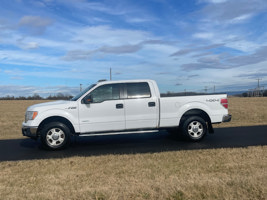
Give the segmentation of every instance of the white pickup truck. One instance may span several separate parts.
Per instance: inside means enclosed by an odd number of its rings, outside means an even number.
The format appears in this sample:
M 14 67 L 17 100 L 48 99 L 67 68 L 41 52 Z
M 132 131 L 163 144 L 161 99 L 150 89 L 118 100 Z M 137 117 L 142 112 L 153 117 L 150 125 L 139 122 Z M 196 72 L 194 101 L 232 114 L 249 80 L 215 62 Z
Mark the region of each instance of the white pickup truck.
M 102 81 L 90 86 L 69 101 L 58 101 L 38 104 L 28 107 L 25 116 L 25 120 L 22 125 L 22 135 L 34 138 L 40 137 L 42 143 L 46 148 L 54 150 L 66 147 L 70 142 L 71 135 L 88 136 L 102 135 L 124 133 L 138 133 L 150 131 L 157 131 L 161 129 L 170 130 L 174 131 L 179 129 L 189 140 L 198 141 L 202 139 L 207 132 L 213 133 L 212 123 L 230 122 L 232 116 L 228 114 L 228 102 L 226 94 L 218 95 L 208 95 L 173 97 L 160 97 L 160 93 L 156 82 L 152 80 L 128 80 L 126 81 Z

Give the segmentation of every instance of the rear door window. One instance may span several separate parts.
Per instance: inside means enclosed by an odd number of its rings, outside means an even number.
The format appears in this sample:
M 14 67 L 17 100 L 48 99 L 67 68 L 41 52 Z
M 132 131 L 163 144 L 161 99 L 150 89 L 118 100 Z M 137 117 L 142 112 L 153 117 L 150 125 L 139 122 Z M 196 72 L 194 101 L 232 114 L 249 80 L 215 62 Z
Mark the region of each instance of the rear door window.
M 151 97 L 150 88 L 147 82 L 142 82 L 140 83 L 128 83 L 126 84 L 127 92 L 127 97 L 128 99 L 139 98 L 149 98 Z

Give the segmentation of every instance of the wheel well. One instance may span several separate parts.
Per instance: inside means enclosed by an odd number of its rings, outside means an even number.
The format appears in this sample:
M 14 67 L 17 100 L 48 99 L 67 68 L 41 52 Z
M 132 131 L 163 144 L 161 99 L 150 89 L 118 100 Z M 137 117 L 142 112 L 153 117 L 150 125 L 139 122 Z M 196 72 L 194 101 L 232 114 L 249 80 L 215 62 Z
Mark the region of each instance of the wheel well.
M 39 133 L 42 128 L 43 128 L 45 124 L 47 124 L 51 122 L 60 122 L 66 125 L 70 129 L 71 133 L 73 133 L 74 135 L 75 131 L 74 128 L 71 122 L 65 118 L 64 117 L 56 116 L 52 116 L 54 117 L 49 117 L 42 121 L 39 126 L 37 132 Z
M 180 124 L 184 124 L 182 123 L 189 117 L 194 116 L 198 116 L 202 118 L 208 125 L 209 132 L 212 133 L 214 132 L 212 127 L 211 120 L 208 114 L 204 111 L 200 109 L 193 109 L 191 110 L 190 110 L 184 113 L 182 117 L 181 116 Z

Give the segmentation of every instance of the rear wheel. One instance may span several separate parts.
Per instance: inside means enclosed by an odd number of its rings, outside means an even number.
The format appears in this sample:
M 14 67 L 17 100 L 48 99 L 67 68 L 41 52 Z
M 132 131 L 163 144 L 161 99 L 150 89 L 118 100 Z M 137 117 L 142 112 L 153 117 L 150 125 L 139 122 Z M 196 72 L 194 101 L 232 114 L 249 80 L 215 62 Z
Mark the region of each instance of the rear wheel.
M 53 150 L 63 149 L 64 148 L 69 144 L 70 140 L 70 129 L 64 124 L 60 122 L 51 122 L 44 126 L 42 130 L 41 131 L 41 141 L 43 145 L 46 149 Z
M 200 117 L 196 116 L 192 116 L 185 120 L 183 124 L 182 125 L 182 132 L 184 136 L 188 139 L 192 141 L 200 141 L 206 135 L 207 131 L 207 125 L 205 121 Z

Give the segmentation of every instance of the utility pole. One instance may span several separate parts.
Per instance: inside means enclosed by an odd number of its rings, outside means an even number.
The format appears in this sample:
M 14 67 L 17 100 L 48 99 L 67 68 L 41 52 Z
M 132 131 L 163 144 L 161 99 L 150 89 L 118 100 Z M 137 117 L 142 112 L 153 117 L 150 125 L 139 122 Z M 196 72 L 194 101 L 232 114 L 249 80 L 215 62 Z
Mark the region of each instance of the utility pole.
M 206 85 L 204 90 L 205 92 L 206 93 L 207 93 L 208 87 Z
M 260 80 L 263 80 L 259 78 L 255 80 L 258 80 L 258 88 L 260 88 Z
M 112 68 L 110 68 L 110 80 L 112 80 Z
M 80 91 L 82 91 L 82 84 L 80 84 Z
M 260 96 L 260 80 L 263 80 L 259 78 L 255 80 L 259 81 L 258 82 L 258 85 L 256 91 L 256 95 L 254 96 Z
M 214 84 L 213 93 L 215 93 L 215 89 L 216 89 Z

